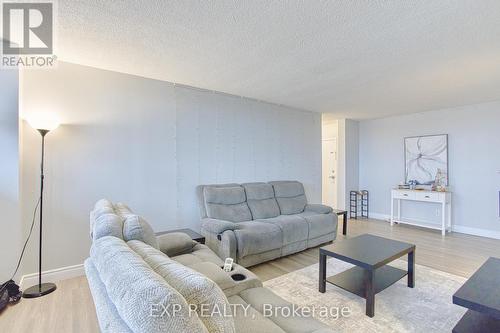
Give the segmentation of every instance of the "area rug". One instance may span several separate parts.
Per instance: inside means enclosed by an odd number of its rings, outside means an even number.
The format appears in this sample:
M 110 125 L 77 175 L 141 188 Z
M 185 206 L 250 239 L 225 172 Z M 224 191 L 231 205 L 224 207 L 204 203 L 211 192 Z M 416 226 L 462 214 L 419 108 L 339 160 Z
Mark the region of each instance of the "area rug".
M 348 308 L 350 313 L 346 316 L 332 316 L 316 315 L 315 317 L 328 325 L 336 332 L 427 332 L 450 332 L 466 311 L 464 308 L 452 304 L 452 296 L 467 279 L 416 264 L 415 288 L 408 288 L 406 284 L 406 277 L 375 296 L 375 315 L 372 319 L 365 315 L 365 300 L 342 289 L 327 283 L 326 294 L 318 293 L 318 277 L 319 265 L 316 264 L 265 282 L 264 285 L 285 299 L 302 307 L 306 307 L 318 313 L 325 307 L 336 309 Z M 353 267 L 349 264 L 330 257 L 327 264 L 327 277 Z M 400 260 L 396 260 L 389 265 L 403 269 L 407 269 L 407 262 Z

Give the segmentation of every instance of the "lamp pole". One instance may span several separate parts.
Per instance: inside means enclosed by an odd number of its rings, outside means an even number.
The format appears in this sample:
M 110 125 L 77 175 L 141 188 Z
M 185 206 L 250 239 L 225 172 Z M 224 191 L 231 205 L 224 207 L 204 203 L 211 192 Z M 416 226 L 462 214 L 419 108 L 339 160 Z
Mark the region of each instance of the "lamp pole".
M 42 283 L 42 260 L 43 222 L 43 202 L 44 180 L 44 155 L 45 135 L 50 131 L 46 129 L 38 129 L 42 139 L 41 154 L 40 177 L 40 193 L 39 216 L 39 264 L 38 281 L 38 285 L 33 286 L 25 290 L 23 294 L 23 298 L 35 298 L 43 296 L 48 294 L 56 290 L 56 285 L 52 283 Z

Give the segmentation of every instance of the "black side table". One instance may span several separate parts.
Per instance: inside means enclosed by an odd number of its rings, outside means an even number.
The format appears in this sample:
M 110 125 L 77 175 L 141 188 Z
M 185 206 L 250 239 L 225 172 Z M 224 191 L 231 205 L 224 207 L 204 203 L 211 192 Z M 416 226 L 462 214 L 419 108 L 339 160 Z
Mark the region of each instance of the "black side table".
M 185 233 L 186 234 L 191 237 L 191 239 L 201 244 L 205 244 L 205 237 L 194 231 L 190 229 L 186 228 L 187 229 L 180 229 L 172 230 L 161 232 L 156 233 L 156 236 L 177 232 Z
M 348 212 L 344 210 L 333 209 L 333 213 L 337 215 L 338 216 L 343 215 L 343 235 L 346 235 L 347 233 L 347 216 Z

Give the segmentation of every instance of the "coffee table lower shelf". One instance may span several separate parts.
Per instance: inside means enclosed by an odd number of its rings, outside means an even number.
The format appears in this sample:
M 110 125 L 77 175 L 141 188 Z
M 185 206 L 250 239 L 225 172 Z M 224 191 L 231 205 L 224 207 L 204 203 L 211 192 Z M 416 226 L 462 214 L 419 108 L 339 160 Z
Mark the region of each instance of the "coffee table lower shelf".
M 500 320 L 495 318 L 472 310 L 468 310 L 462 318 L 453 329 L 452 333 L 461 333 L 500 332 Z
M 355 266 L 353 268 L 327 278 L 326 281 L 334 285 L 359 296 L 366 299 L 365 269 Z M 408 274 L 408 272 L 391 266 L 386 265 L 379 268 L 374 271 L 375 287 L 375 294 L 379 293 L 404 277 Z

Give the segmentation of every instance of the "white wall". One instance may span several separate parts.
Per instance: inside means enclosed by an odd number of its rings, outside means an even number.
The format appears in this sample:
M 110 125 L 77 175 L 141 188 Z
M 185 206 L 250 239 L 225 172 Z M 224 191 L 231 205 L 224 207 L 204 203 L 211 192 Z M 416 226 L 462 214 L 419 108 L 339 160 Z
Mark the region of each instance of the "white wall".
M 349 119 L 342 119 L 338 121 L 338 174 L 338 191 L 339 195 L 338 202 L 339 207 L 348 210 L 349 208 L 349 194 L 351 190 L 359 190 L 359 124 L 357 121 Z
M 22 87 L 23 99 L 23 118 L 40 110 L 49 110 L 58 114 L 64 125 L 47 135 L 46 176 L 45 270 L 81 263 L 88 255 L 90 243 L 88 232 L 88 214 L 96 200 L 104 197 L 129 204 L 134 211 L 145 216 L 157 232 L 183 226 L 198 229 L 199 219 L 194 187 L 198 184 L 296 179 L 304 182 L 309 200 L 316 202 L 321 201 L 321 127 L 320 114 L 306 112 L 233 96 L 174 85 L 170 83 L 143 78 L 66 63 L 59 63 L 59 68 L 49 71 L 25 71 Z M 38 190 L 39 135 L 24 123 L 23 128 L 23 146 L 24 214 L 29 215 Z M 32 262 L 25 269 L 28 273 L 36 271 L 35 256 L 31 255 Z
M 404 180 L 404 156 L 403 137 L 432 134 L 449 134 L 449 163 L 450 183 L 453 194 L 453 211 L 454 227 L 457 231 L 491 236 L 500 238 L 500 223 L 498 207 L 500 184 L 500 156 L 499 152 L 500 142 L 500 101 L 463 107 L 360 122 L 360 175 L 359 179 L 360 187 L 370 190 L 371 212 L 383 215 L 390 214 L 390 189 Z M 440 213 L 438 206 L 430 208 L 426 205 L 417 203 L 403 204 L 404 215 L 413 219 L 440 221 L 436 213 Z
M 347 119 L 345 122 L 345 134 L 346 156 L 345 162 L 346 164 L 346 192 L 345 196 L 346 200 L 346 210 L 349 205 L 350 191 L 354 190 L 356 191 L 360 189 L 359 180 L 359 123 L 353 120 Z
M 0 284 L 10 278 L 16 266 L 20 248 L 20 243 L 21 225 L 19 219 L 19 147 L 18 143 L 19 139 L 18 130 L 18 74 L 17 70 L 9 70 L 1 69 L 0 74 L 0 176 L 0 213 L 1 211 L 0 224 L 1 234 L 0 249 L 1 256 L 0 265 Z

